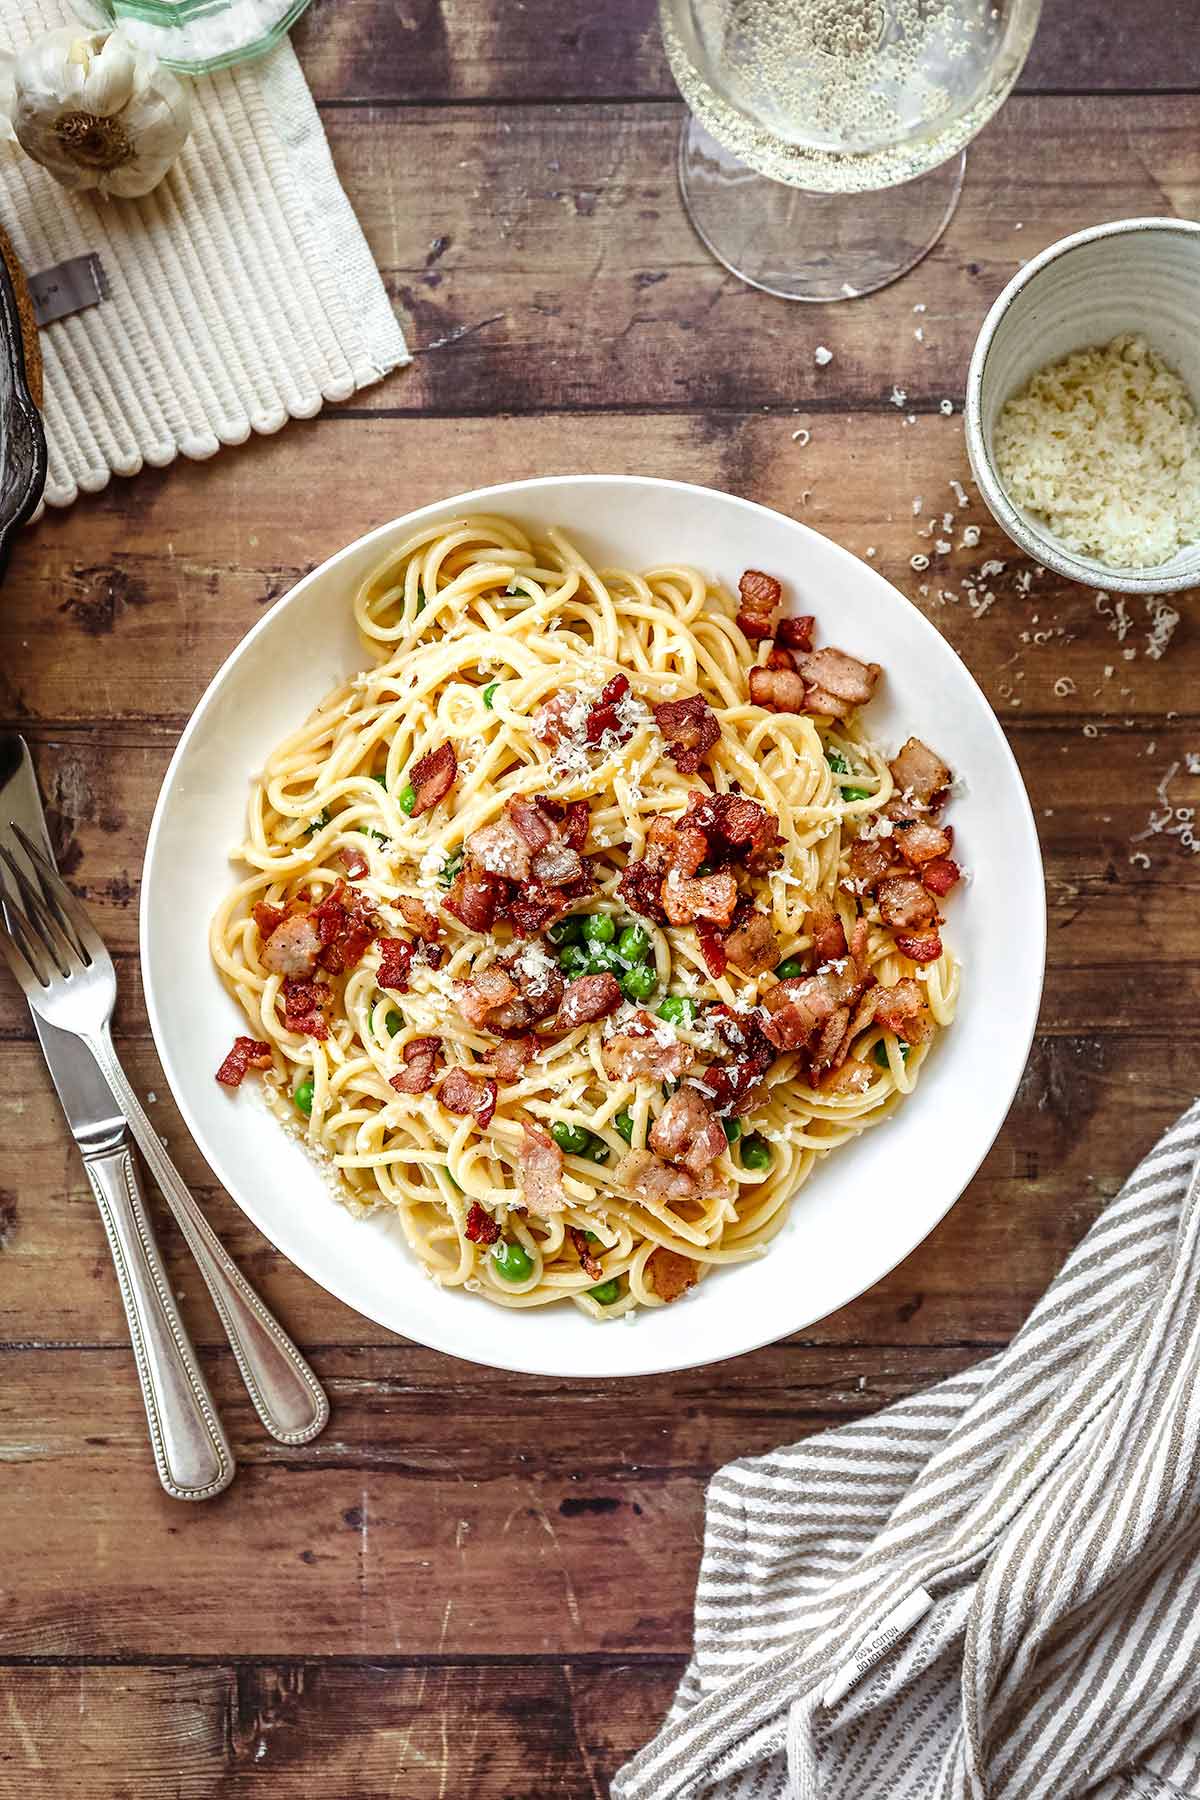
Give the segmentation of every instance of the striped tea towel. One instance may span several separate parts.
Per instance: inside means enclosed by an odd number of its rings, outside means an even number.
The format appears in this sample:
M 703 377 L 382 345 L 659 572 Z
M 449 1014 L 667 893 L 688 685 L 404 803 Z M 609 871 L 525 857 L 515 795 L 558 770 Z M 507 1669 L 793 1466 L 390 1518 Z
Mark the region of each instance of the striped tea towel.
M 1159 1800 L 1200 1797 L 1200 1101 L 1166 1133 L 1082 1242 L 1009 1347 L 981 1365 L 871 1418 L 719 1471 L 710 1488 L 692 1660 L 660 1735 L 615 1777 L 613 1800 L 668 1800 L 691 1795 L 743 1800 Z
M 171 68 L 195 74 L 210 72 L 262 54 L 284 36 L 311 0 L 72 0 L 74 13 L 96 29 L 107 30 L 118 24 L 132 41 Z
M 364 237 L 335 172 L 315 105 L 291 47 L 283 41 L 258 61 L 192 82 L 192 133 L 177 163 L 154 192 L 139 200 L 97 200 L 66 190 L 14 146 L 0 144 L 0 215 L 29 278 L 94 251 L 101 260 L 109 297 L 42 328 L 48 467 L 46 501 L 60 507 L 105 485 L 111 476 L 169 464 L 179 453 L 197 459 L 318 412 L 327 400 L 343 400 L 410 358 Z M 16 47 L 72 18 L 65 0 L 0 0 L 0 42 Z

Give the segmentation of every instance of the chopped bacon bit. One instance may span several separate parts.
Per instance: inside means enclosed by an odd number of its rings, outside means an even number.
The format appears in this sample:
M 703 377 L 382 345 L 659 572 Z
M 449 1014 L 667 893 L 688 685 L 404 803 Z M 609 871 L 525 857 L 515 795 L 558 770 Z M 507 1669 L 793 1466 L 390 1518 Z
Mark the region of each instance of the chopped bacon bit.
M 718 870 L 707 876 L 686 878 L 673 869 L 668 872 L 662 886 L 662 901 L 669 923 L 678 926 L 694 923 L 698 919 L 710 920 L 721 928 L 729 926 L 736 910 L 739 896 L 736 878 L 728 869 Z
M 262 901 L 255 903 L 252 911 L 253 917 L 261 936 L 266 941 L 283 922 L 286 916 L 285 909 Z
M 593 1282 L 599 1282 L 603 1275 L 602 1266 L 591 1250 L 586 1232 L 578 1228 L 570 1227 L 569 1235 L 584 1271 Z
M 518 1038 L 502 1040 L 491 1053 L 490 1061 L 493 1071 L 502 1083 L 511 1084 L 519 1080 L 525 1067 L 537 1052 L 539 1041 L 535 1035 L 525 1035 Z
M 668 1041 L 660 1041 L 659 1032 L 666 1040 L 669 1030 L 641 1009 L 629 1022 L 623 1031 L 607 1039 L 601 1047 L 601 1062 L 610 1079 L 628 1082 L 644 1079 L 662 1080 L 679 1078 L 693 1066 L 696 1059 L 692 1047 L 672 1034 Z
M 656 722 L 667 744 L 668 752 L 681 774 L 696 774 L 708 751 L 720 740 L 721 728 L 718 719 L 703 696 L 693 695 L 682 700 L 661 703 L 653 707 Z
M 612 973 L 579 976 L 568 985 L 559 1007 L 557 1025 L 560 1030 L 571 1030 L 582 1024 L 589 1024 L 612 1014 L 621 1004 L 622 994 L 618 981 Z
M 910 977 L 905 977 L 890 987 L 881 986 L 871 991 L 876 995 L 874 1015 L 876 1021 L 911 1045 L 923 1043 L 933 1035 L 935 1026 L 922 984 Z
M 831 905 L 826 902 L 813 908 L 809 915 L 807 923 L 812 942 L 813 957 L 815 962 L 820 964 L 839 960 L 847 955 L 847 942 L 842 921 Z
M 822 1032 L 828 1020 L 839 1011 L 839 987 L 827 976 L 815 975 L 782 981 L 770 988 L 764 997 L 763 1004 L 769 1016 L 763 1023 L 763 1032 L 780 1052 L 809 1048 Z
M 438 1101 L 446 1110 L 460 1116 L 473 1116 L 479 1129 L 485 1129 L 494 1114 L 497 1095 L 497 1083 L 490 1077 L 480 1077 L 472 1075 L 462 1068 L 454 1068 L 444 1077 L 437 1091 Z
M 628 861 L 618 882 L 617 890 L 621 898 L 630 909 L 660 925 L 667 921 L 661 902 L 664 871 L 649 858 Z
M 329 1038 L 329 1030 L 324 1014 L 332 1006 L 333 994 L 328 984 L 318 978 L 312 979 L 287 977 L 282 983 L 280 991 L 284 1004 L 285 1023 L 288 1029 L 323 1041 Z
M 591 895 L 595 887 L 595 879 L 589 866 L 583 865 L 577 879 L 550 888 L 531 881 L 516 896 L 505 903 L 502 913 L 518 936 L 532 936 L 546 929 L 549 925 L 570 912 L 578 901 Z
M 428 1091 L 442 1062 L 441 1042 L 436 1037 L 411 1039 L 403 1048 L 404 1068 L 389 1079 L 390 1084 L 398 1093 L 417 1094 Z
M 493 966 L 472 978 L 455 984 L 455 996 L 460 1012 L 469 1024 L 481 1029 L 496 1030 L 496 1022 L 519 997 L 519 988 L 509 972 L 498 966 Z
M 944 799 L 952 779 L 951 770 L 939 756 L 918 738 L 910 736 L 889 766 L 898 793 L 924 805 L 936 808 Z
M 407 993 L 413 953 L 412 945 L 407 941 L 397 938 L 380 939 L 381 960 L 377 979 L 379 987 L 401 993 Z
M 891 842 L 909 864 L 915 866 L 946 857 L 952 845 L 952 838 L 948 830 L 917 816 L 894 818 Z
M 657 1246 L 647 1260 L 646 1267 L 655 1295 L 666 1304 L 673 1303 L 697 1283 L 699 1271 L 695 1262 L 663 1246 Z
M 505 803 L 505 813 L 513 828 L 531 852 L 536 852 L 552 842 L 557 835 L 556 823 L 536 801 L 532 802 L 516 796 Z
M 758 802 L 742 794 L 733 792 L 718 794 L 694 792 L 689 797 L 689 807 L 683 823 L 702 832 L 707 840 L 709 860 L 719 865 L 729 862 L 744 862 L 753 870 L 765 870 L 778 865 L 778 819 Z
M 722 979 L 726 971 L 728 956 L 725 941 L 711 925 L 700 920 L 696 928 L 699 945 L 706 968 L 714 980 Z
M 419 900 L 406 896 L 400 896 L 396 904 L 406 922 L 415 930 L 419 937 L 428 942 L 433 942 L 440 936 L 441 928 L 436 915 L 423 905 Z
M 223 1085 L 233 1088 L 239 1087 L 249 1068 L 264 1069 L 271 1067 L 273 1059 L 270 1044 L 244 1036 L 236 1036 L 232 1047 L 216 1073 L 216 1080 Z
M 805 652 L 812 648 L 812 639 L 815 622 L 814 614 L 782 618 L 778 623 L 775 634 L 776 642 L 789 650 Z
M 531 725 L 534 735 L 542 742 L 553 748 L 557 747 L 561 739 L 561 727 L 565 713 L 574 705 L 574 696 L 566 691 L 553 693 L 533 714 Z
M 782 587 L 777 579 L 761 571 L 750 569 L 743 573 L 739 582 L 739 594 L 741 601 L 735 620 L 747 638 L 754 641 L 772 637 L 774 633 L 774 617 L 782 599 Z
M 366 875 L 369 869 L 368 859 L 358 847 L 344 847 L 337 852 L 337 859 L 349 880 L 356 880 Z
M 627 742 L 634 732 L 632 726 L 621 720 L 616 708 L 629 692 L 630 686 L 627 676 L 619 673 L 606 684 L 588 712 L 584 730 L 585 741 L 590 745 L 597 744 L 606 733 L 613 733 L 621 744 Z
M 756 907 L 744 907 L 744 916 L 735 916 L 733 929 L 727 934 L 724 943 L 727 958 L 748 975 L 754 975 L 774 968 L 779 959 L 780 944 L 769 917 Z M 738 914 L 743 914 L 743 907 L 739 905 Z
M 685 1086 L 671 1096 L 649 1132 L 648 1141 L 650 1149 L 666 1159 L 682 1166 L 695 1176 L 701 1176 L 726 1147 L 726 1137 L 718 1117 L 693 1086 Z
M 582 851 L 588 835 L 590 809 L 587 800 L 583 799 L 561 803 L 546 795 L 539 795 L 534 797 L 537 805 L 548 818 L 558 825 L 565 842 L 575 851 Z
M 523 882 L 529 877 L 532 857 L 530 843 L 507 805 L 500 817 L 471 833 L 465 840 L 464 847 L 469 866 L 501 880 Z M 530 807 L 528 811 L 541 821 L 537 809 Z M 542 843 L 549 841 L 550 831 L 548 827 Z
M 918 934 L 906 935 L 897 934 L 895 941 L 897 947 L 903 955 L 920 964 L 929 963 L 938 959 L 942 954 L 942 942 L 936 930 L 929 930 Z
M 578 880 L 584 874 L 584 864 L 578 852 L 570 847 L 564 840 L 552 841 L 532 855 L 530 872 L 534 881 L 542 886 L 561 888 Z
M 867 1092 L 875 1079 L 875 1073 L 869 1065 L 855 1058 L 849 1058 L 828 1072 L 819 1083 L 820 1091 L 825 1094 L 858 1093 Z
M 298 912 L 283 919 L 267 939 L 262 952 L 262 963 L 270 972 L 289 977 L 310 976 L 316 967 L 325 940 L 318 921 L 311 912 Z
M 895 929 L 910 930 L 936 923 L 938 914 L 934 900 L 916 876 L 890 876 L 879 883 L 877 895 L 880 916 L 885 924 Z
M 664 1160 L 648 1150 L 629 1150 L 614 1170 L 613 1181 L 616 1186 L 625 1188 L 637 1198 L 647 1196 L 666 1206 L 680 1200 L 694 1199 L 699 1191 L 697 1181 L 688 1171 Z
M 521 1178 L 524 1201 L 530 1212 L 538 1217 L 545 1218 L 562 1210 L 566 1203 L 566 1196 L 562 1186 L 563 1153 L 544 1129 L 528 1120 L 522 1120 L 523 1141 L 520 1153 Z
M 417 817 L 428 811 L 450 791 L 457 777 L 457 759 L 453 744 L 444 742 L 419 760 L 409 772 L 409 784 L 415 789 L 416 797 L 410 816 Z
M 960 868 L 954 860 L 944 857 L 930 860 L 923 865 L 921 872 L 923 883 L 931 892 L 940 897 L 947 895 L 957 883 L 961 876 Z
M 339 879 L 333 890 L 314 908 L 311 917 L 315 922 L 322 946 L 319 958 L 321 965 L 330 973 L 342 973 L 357 965 L 377 929 L 378 918 L 367 898 Z
M 473 931 L 488 932 L 495 922 L 500 901 L 504 890 L 501 882 L 477 866 L 473 859 L 468 859 L 456 877 L 443 904 L 444 909 Z
M 779 644 L 773 644 L 769 649 L 766 662 L 763 666 L 769 671 L 796 671 L 797 667 L 795 657 L 789 649 Z
M 753 667 L 749 672 L 748 682 L 750 703 L 774 712 L 803 713 L 806 709 L 807 690 L 802 676 L 792 668 Z
M 823 1023 L 816 1045 L 812 1050 L 810 1076 L 815 1086 L 822 1074 L 838 1065 L 844 1053 L 843 1045 L 847 1044 L 851 1014 L 849 1006 L 838 1007 Z
M 473 1201 L 468 1210 L 465 1227 L 465 1234 L 469 1242 L 486 1245 L 491 1245 L 499 1241 L 502 1234 L 500 1226 L 486 1209 L 477 1201 Z
M 804 708 L 811 713 L 844 718 L 857 707 L 866 704 L 872 696 L 882 671 L 876 663 L 867 664 L 847 653 L 832 647 L 826 647 L 806 654 L 800 664 L 800 670 L 809 688 Z
M 851 846 L 849 856 L 849 866 L 851 879 L 861 885 L 864 891 L 872 889 L 883 877 L 891 866 L 893 858 L 889 839 L 859 837 Z

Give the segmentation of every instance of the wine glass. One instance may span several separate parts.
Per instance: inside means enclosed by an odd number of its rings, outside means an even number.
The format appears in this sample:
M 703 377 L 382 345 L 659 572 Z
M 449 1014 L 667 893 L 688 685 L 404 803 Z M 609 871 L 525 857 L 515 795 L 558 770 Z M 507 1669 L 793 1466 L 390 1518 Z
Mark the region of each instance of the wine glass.
M 957 204 L 965 166 L 965 147 L 1007 97 L 1026 59 L 1038 22 L 1042 0 L 659 0 L 662 34 L 673 73 L 690 111 L 679 144 L 679 178 L 686 211 L 710 252 L 742 280 L 784 298 L 819 302 L 857 296 L 879 288 L 914 266 L 938 241 Z

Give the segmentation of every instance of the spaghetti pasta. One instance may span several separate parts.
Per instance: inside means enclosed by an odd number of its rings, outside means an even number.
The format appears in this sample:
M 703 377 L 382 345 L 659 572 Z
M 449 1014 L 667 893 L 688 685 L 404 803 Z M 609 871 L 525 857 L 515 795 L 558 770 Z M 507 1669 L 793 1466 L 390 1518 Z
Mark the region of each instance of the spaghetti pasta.
M 367 577 L 352 602 L 370 667 L 336 689 L 272 755 L 251 789 L 241 877 L 212 920 L 211 955 L 255 1033 L 269 1104 L 325 1164 L 349 1206 L 394 1215 L 431 1278 L 515 1309 L 569 1301 L 599 1319 L 663 1303 L 711 1269 L 761 1255 L 817 1160 L 885 1117 L 915 1085 L 933 1039 L 953 1018 L 960 972 L 936 932 L 936 901 L 958 874 L 935 816 L 942 796 L 902 789 L 852 709 L 821 687 L 833 666 L 768 643 L 770 589 L 737 600 L 684 564 L 635 572 L 595 568 L 555 529 L 535 539 L 509 520 L 475 515 L 421 528 Z M 766 672 L 799 682 L 806 706 L 786 711 Z

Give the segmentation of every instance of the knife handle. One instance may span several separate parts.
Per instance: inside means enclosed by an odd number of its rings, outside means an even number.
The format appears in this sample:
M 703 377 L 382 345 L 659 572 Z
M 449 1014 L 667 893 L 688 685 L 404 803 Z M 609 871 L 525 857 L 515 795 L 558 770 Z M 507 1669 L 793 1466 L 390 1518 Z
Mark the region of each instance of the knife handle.
M 130 1146 L 124 1145 L 85 1157 L 84 1164 L 103 1220 L 127 1318 L 159 1478 L 165 1491 L 175 1499 L 200 1500 L 217 1495 L 233 1480 L 236 1465 L 185 1328 L 178 1314 L 141 1191 Z

